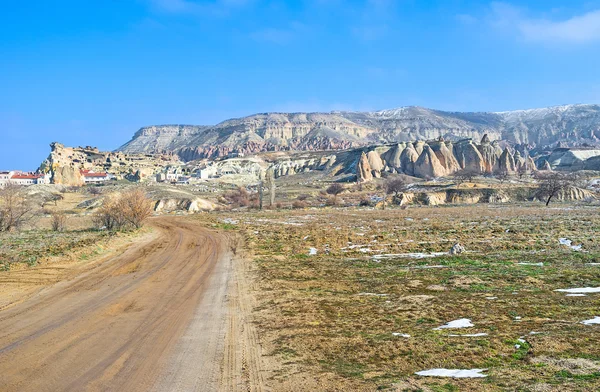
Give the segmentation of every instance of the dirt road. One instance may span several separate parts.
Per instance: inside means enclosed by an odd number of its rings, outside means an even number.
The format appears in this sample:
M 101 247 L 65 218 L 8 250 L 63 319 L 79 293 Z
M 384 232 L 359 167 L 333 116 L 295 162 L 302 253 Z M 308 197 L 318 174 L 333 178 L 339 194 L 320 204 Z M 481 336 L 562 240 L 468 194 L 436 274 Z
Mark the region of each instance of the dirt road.
M 132 246 L 123 253 L 70 280 L 55 284 L 23 302 L 0 312 L 0 390 L 5 391 L 179 391 L 262 390 L 255 335 L 244 321 L 246 312 L 241 289 L 243 282 L 235 267 L 230 237 L 204 229 L 194 221 L 181 218 L 159 218 L 152 221 L 157 235 Z

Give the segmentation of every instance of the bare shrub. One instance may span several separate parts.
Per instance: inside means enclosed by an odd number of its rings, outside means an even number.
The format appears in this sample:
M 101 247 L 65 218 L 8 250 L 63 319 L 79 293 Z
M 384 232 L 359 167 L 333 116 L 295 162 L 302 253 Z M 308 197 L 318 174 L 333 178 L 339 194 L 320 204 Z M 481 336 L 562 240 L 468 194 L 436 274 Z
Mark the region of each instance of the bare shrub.
M 65 230 L 66 228 L 67 217 L 64 213 L 60 212 L 55 212 L 51 214 L 51 227 L 53 231 L 61 232 Z
M 102 194 L 103 190 L 98 186 L 88 186 L 86 189 L 87 193 L 91 195 L 98 195 Z
M 32 216 L 30 210 L 26 204 L 26 200 L 21 187 L 14 184 L 9 184 L 0 190 L 0 232 L 5 231 L 11 231 L 20 229 Z
M 297 200 L 292 203 L 292 207 L 296 209 L 302 209 L 307 207 L 307 203 L 305 201 L 299 200 Z
M 152 200 L 148 198 L 145 192 L 140 188 L 135 188 L 115 197 L 106 198 L 103 204 L 98 210 L 94 216 L 93 221 L 96 227 L 111 230 L 121 230 L 129 228 L 133 228 L 138 229 L 142 227 L 146 219 L 151 216 L 154 208 L 154 204 Z
M 240 207 L 246 207 L 250 205 L 250 196 L 245 187 L 240 187 L 235 190 L 227 193 L 224 196 L 225 200 L 230 204 Z

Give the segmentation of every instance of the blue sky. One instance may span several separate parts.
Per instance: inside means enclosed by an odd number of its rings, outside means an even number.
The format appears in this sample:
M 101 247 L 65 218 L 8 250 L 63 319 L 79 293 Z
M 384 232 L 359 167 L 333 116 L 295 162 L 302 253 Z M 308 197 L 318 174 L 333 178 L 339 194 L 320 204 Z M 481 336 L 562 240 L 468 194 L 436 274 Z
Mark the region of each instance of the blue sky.
M 32 0 L 3 2 L 0 9 L 0 169 L 35 169 L 48 154 L 50 141 L 58 141 L 70 145 L 92 145 L 111 150 L 126 142 L 140 126 L 169 123 L 212 124 L 234 117 L 269 111 L 371 110 L 413 105 L 456 111 L 496 111 L 574 103 L 600 103 L 600 1 L 526 1 L 496 2 L 457 0 L 432 1 L 402 0 L 269 0 Z

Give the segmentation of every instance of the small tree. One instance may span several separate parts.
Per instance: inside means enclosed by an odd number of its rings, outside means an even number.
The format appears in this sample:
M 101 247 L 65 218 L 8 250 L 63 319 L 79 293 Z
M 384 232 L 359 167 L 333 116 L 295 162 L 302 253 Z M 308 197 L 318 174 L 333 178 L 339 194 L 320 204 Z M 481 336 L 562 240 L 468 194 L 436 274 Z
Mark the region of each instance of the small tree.
M 385 194 L 383 201 L 383 209 L 387 208 L 386 207 L 386 200 L 388 195 L 394 195 L 395 200 L 402 193 L 406 190 L 408 184 L 406 180 L 399 176 L 397 176 L 387 179 L 383 185 L 383 189 Z
M 17 230 L 30 219 L 32 215 L 29 208 L 27 207 L 25 198 L 21 187 L 17 185 L 8 183 L 4 188 L 0 189 L 0 232 Z
M 557 196 L 561 193 L 567 190 L 572 186 L 574 186 L 575 180 L 571 175 L 565 174 L 558 172 L 544 172 L 546 173 L 539 172 L 536 177 L 539 183 L 537 193 L 538 198 L 542 199 L 546 199 L 545 205 L 548 206 L 553 198 Z
M 337 196 L 345 191 L 345 187 L 342 184 L 338 183 L 333 183 L 326 189 L 326 193 L 333 196 L 334 198 L 334 203 L 337 204 Z
M 482 173 L 480 170 L 468 168 L 465 168 L 460 170 L 453 174 L 453 176 L 455 180 L 457 185 L 460 185 L 465 182 L 472 182 L 475 177 L 482 175 Z
M 65 230 L 66 226 L 67 217 L 64 213 L 60 212 L 54 212 L 51 216 L 51 226 L 53 231 L 61 232 Z

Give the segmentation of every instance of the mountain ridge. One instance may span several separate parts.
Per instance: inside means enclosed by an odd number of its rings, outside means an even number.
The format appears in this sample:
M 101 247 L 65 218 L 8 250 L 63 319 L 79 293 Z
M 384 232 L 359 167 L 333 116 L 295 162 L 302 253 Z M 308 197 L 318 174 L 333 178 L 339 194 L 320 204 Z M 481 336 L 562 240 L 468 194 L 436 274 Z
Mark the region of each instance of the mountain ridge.
M 550 107 L 498 112 L 454 112 L 411 106 L 369 112 L 349 111 L 314 112 L 266 112 L 226 120 L 211 126 L 180 125 L 176 124 L 144 127 L 137 131 L 129 142 L 120 147 L 117 151 L 136 153 L 175 153 L 185 160 L 204 158 L 216 158 L 234 154 L 284 150 L 333 150 L 375 144 L 434 139 L 458 140 L 468 138 L 481 139 L 485 133 L 493 140 L 502 139 L 513 145 L 525 145 L 529 148 L 549 148 L 553 146 L 574 146 L 600 143 L 600 104 L 571 104 Z

